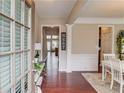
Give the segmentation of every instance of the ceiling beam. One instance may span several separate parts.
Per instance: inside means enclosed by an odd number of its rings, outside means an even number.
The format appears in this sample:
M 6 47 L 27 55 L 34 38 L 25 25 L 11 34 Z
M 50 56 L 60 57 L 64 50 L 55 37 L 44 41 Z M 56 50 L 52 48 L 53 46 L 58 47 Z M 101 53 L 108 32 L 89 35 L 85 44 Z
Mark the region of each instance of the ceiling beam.
M 67 22 L 68 24 L 72 24 L 79 16 L 83 6 L 85 5 L 88 0 L 77 0 L 76 4 L 75 5 L 72 9 L 71 13 L 69 14 Z

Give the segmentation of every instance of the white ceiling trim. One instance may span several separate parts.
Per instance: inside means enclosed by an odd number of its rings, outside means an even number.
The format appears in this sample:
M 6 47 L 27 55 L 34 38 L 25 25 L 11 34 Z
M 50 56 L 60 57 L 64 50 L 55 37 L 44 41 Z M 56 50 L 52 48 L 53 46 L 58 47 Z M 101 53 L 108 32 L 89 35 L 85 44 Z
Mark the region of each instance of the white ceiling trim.
M 74 23 L 75 24 L 124 24 L 124 18 L 77 18 Z

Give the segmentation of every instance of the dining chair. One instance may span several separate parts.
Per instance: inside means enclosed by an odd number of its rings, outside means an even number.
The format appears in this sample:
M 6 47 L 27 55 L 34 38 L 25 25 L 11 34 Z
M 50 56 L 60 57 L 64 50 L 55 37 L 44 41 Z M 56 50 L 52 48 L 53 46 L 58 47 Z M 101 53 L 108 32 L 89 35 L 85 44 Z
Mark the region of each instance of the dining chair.
M 106 60 L 110 60 L 114 58 L 115 58 L 115 54 L 110 54 L 112 53 L 108 54 L 110 53 L 105 53 L 104 55 L 103 53 L 104 59 L 104 60 L 108 61 Z
M 122 70 L 122 61 L 118 60 L 113 60 L 112 63 L 112 76 L 111 89 L 112 89 L 114 82 L 115 81 L 120 84 L 120 93 L 124 92 L 123 91 L 124 80 Z
M 106 62 L 105 67 L 105 77 L 106 79 L 106 75 L 107 73 L 112 74 L 111 69 L 111 63 L 112 59 L 115 59 L 115 54 L 109 54 L 105 53 L 107 54 L 103 54 L 104 58 L 104 62 Z M 109 63 L 109 67 L 108 65 Z M 106 66 L 106 64 L 107 64 L 107 65 Z

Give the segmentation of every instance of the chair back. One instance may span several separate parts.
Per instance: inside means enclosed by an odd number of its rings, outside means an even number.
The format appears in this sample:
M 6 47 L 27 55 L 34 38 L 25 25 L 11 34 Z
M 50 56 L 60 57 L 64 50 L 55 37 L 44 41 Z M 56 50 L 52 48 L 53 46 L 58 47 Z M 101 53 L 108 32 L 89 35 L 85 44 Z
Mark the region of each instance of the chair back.
M 122 61 L 118 60 L 112 60 L 112 71 L 113 79 L 119 83 L 122 82 L 123 78 L 122 69 Z
M 104 58 L 105 61 L 109 61 L 113 59 L 115 59 L 115 54 L 103 54 Z

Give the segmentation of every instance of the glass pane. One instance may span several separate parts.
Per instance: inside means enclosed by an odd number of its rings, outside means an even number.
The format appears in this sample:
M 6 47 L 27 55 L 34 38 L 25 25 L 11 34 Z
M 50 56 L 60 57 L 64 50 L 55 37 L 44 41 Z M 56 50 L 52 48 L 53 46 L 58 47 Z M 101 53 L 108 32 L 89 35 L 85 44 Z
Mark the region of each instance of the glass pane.
M 24 49 L 28 49 L 28 29 L 25 29 L 24 34 Z
M 16 84 L 16 90 L 15 88 L 16 92 L 14 93 L 21 93 L 21 80 L 19 80 Z
M 2 32 L 3 32 L 2 28 L 2 24 L 3 20 L 2 21 L 2 16 L 0 16 L 0 51 L 2 51 Z
M 4 93 L 5 93 L 10 90 L 11 80 L 11 69 L 10 56 L 1 56 L 0 59 L 0 89 L 2 89 Z
M 26 74 L 26 76 L 24 78 L 24 89 L 25 93 L 27 92 L 28 88 L 28 74 Z
M 3 4 L 2 9 L 2 11 L 5 15 L 10 16 L 11 14 L 11 0 L 2 0 L 2 6 Z
M 29 12 L 29 8 L 25 3 L 25 12 L 24 19 L 24 23 L 27 27 L 28 25 L 28 23 L 29 19 L 28 21 Z
M 58 48 L 58 40 L 52 40 L 52 50 L 55 50 L 55 48 Z
M 2 12 L 2 8 L 3 2 L 4 1 L 0 0 L 0 12 Z
M 51 39 L 51 35 L 47 35 L 47 39 Z
M 21 54 L 16 54 L 15 57 L 15 69 L 16 81 L 18 78 L 21 74 Z
M 7 93 L 11 93 L 11 89 L 9 89 Z
M 17 24 L 15 26 L 15 44 L 16 50 L 21 50 L 21 26 Z
M 25 52 L 24 55 L 24 71 L 27 71 L 28 69 L 28 52 Z
M 11 41 L 10 34 L 11 36 L 10 29 L 10 20 L 1 16 L 0 17 L 0 25 L 1 23 L 0 30 L 0 52 L 5 52 L 10 51 L 10 39 Z
M 21 22 L 21 0 L 15 0 L 15 19 L 20 22 Z
M 51 49 L 51 42 L 49 41 L 47 41 L 47 50 L 50 51 Z
M 52 35 L 52 39 L 58 39 L 58 36 L 56 35 Z

